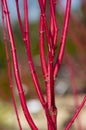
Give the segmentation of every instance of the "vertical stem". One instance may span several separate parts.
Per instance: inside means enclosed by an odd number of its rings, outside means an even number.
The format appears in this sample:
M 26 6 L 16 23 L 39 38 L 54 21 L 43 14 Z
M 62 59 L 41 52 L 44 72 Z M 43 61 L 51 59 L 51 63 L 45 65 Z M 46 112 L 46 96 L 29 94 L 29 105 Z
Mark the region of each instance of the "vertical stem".
M 54 95 L 53 91 L 54 85 L 53 86 L 54 82 L 51 81 L 53 81 L 53 78 L 51 78 L 52 80 L 49 80 L 49 76 L 47 67 L 46 64 L 44 53 L 44 27 L 46 31 L 46 29 L 47 28 L 48 29 L 47 24 L 46 27 L 45 26 L 44 21 L 45 23 L 45 18 L 42 14 L 40 17 L 40 55 L 42 68 L 45 81 L 46 81 L 46 89 L 47 97 L 48 107 L 49 113 L 52 119 L 51 112 L 54 107 L 53 106 L 54 103 L 55 105 L 54 100 Z M 46 33 L 47 37 L 48 43 L 50 43 L 49 40 L 49 35 L 47 35 L 48 34 L 48 30 L 47 29 Z M 53 77 L 53 72 L 52 68 L 49 72 L 50 72 L 50 77 Z M 54 67 L 52 66 L 53 64 L 50 58 L 52 57 L 48 58 L 50 59 L 50 63 L 52 67 L 50 67 L 50 68 Z M 48 123 L 48 129 L 49 129 L 53 128 L 50 126 L 52 125 Z M 51 109 L 51 105 L 52 103 L 52 107 Z M 54 122 L 52 118 L 53 124 Z M 44 9 L 46 8 L 45 6 Z M 54 126 L 55 128 L 55 125 Z
M 30 40 L 29 35 L 29 31 L 28 27 L 29 29 L 28 22 L 28 11 L 27 0 L 24 0 L 24 16 L 25 30 L 25 37 L 24 38 L 27 52 L 29 67 L 30 67 L 30 71 L 32 75 L 33 80 L 37 91 L 38 95 L 43 106 L 45 108 L 46 101 L 45 103 L 45 101 L 40 87 L 37 76 L 35 71 L 34 66 L 32 59 L 30 47 Z
M 44 25 L 46 36 L 48 47 L 50 45 L 51 41 L 50 40 L 51 38 L 49 34 L 48 26 L 46 18 L 45 9 L 47 9 L 43 6 L 46 6 L 42 4 L 44 3 L 40 0 L 38 0 L 40 6 L 41 14 L 43 17 Z
M 12 100 L 14 108 L 16 114 L 17 122 L 18 120 L 19 129 L 22 130 L 22 127 L 20 121 L 18 112 L 15 99 L 14 95 L 14 91 L 13 86 L 12 77 L 11 68 L 9 55 L 8 50 L 7 40 L 6 35 L 6 30 L 4 18 L 3 5 L 2 6 L 2 21 L 3 29 L 4 41 L 5 49 L 7 62 L 8 74 L 9 82 L 10 84 L 10 88 L 12 96 Z
M 46 61 L 44 51 L 44 23 L 43 19 L 44 19 L 42 15 L 40 17 L 40 57 L 42 69 L 45 81 L 47 80 L 47 73 L 48 73 Z
M 71 0 L 67 0 L 66 8 L 65 15 L 64 23 L 63 28 L 61 41 L 59 50 L 56 63 L 54 69 L 54 76 L 55 78 L 58 73 L 60 66 L 62 62 L 64 52 L 65 48 L 66 40 L 68 27 L 70 15 L 71 5 Z
M 27 52 L 28 60 L 29 65 L 32 76 L 32 78 L 34 82 L 35 88 L 36 86 L 37 93 L 41 102 L 42 105 L 45 111 L 48 122 L 49 123 L 52 125 L 52 130 L 54 128 L 53 125 L 51 118 L 49 115 L 48 108 L 47 109 L 47 104 L 44 99 L 40 86 L 38 80 L 34 67 L 34 65 L 32 59 L 30 47 L 30 40 L 29 35 L 29 31 L 28 27 L 29 29 L 28 20 L 28 10 L 27 1 L 24 1 L 24 16 L 25 28 L 25 32 L 23 27 L 22 24 L 20 15 L 19 6 L 18 8 L 19 4 L 18 6 L 18 0 L 16 0 L 17 4 L 16 2 L 17 12 L 19 22 L 20 28 L 22 32 L 23 39 L 26 47 Z M 42 59 L 43 57 L 43 52 L 44 54 L 42 47 L 40 47 L 42 50 L 41 54 L 42 52 Z M 44 0 L 44 5 L 46 1 Z
M 55 101 L 54 86 L 54 77 L 53 68 L 54 70 L 53 64 L 54 58 L 55 48 L 54 50 L 55 46 L 56 43 L 53 42 L 56 42 L 54 39 L 55 34 L 57 37 L 57 32 L 54 30 L 57 28 L 56 23 L 56 18 L 54 12 L 55 14 L 54 9 L 55 11 L 54 6 L 54 1 L 52 0 L 50 0 L 50 31 L 51 35 L 49 36 L 51 36 L 51 40 L 48 50 L 48 56 L 49 60 L 48 67 L 49 79 L 49 83 L 47 87 L 47 92 L 48 104 L 48 108 L 50 112 L 50 115 L 54 124 L 56 130 L 57 128 L 56 122 L 57 124 L 56 120 L 57 114 L 57 110 L 55 106 Z M 50 130 L 51 129 L 49 125 L 48 129 Z
M 49 51 L 49 60 L 48 71 L 49 75 L 49 79 L 48 83 L 49 81 L 47 88 L 47 97 L 48 103 L 48 107 L 50 114 L 51 117 L 55 127 L 55 130 L 57 129 L 56 126 L 56 122 L 57 124 L 56 120 L 57 114 L 57 110 L 55 106 L 55 100 L 54 87 L 54 83 L 53 70 L 53 59 L 51 51 Z M 49 126 L 48 130 L 51 130 L 50 125 Z
M 25 39 L 24 37 L 25 41 L 26 49 L 27 51 L 28 61 L 30 69 L 30 73 L 31 72 L 34 83 L 35 86 L 40 100 L 43 107 L 45 111 L 47 118 L 49 122 L 48 122 L 51 126 L 52 130 L 54 129 L 54 126 L 48 111 L 47 104 L 43 96 L 43 94 L 40 87 L 37 76 L 35 71 L 34 66 L 32 59 L 30 48 L 30 40 L 29 35 L 29 31 L 28 27 L 29 29 L 28 20 L 28 11 L 27 0 L 24 0 L 24 15 L 25 29 Z
M 41 0 L 39 0 L 40 10 L 41 10 L 40 23 L 40 33 L 41 31 L 40 38 L 40 54 L 42 59 L 41 60 L 42 68 L 44 75 L 44 77 L 46 81 L 46 92 L 48 107 L 49 113 L 51 117 L 54 124 L 54 129 L 56 129 L 56 116 L 55 118 L 56 114 L 55 116 L 56 112 L 55 102 L 54 91 L 54 86 L 53 71 L 53 63 L 52 48 L 53 50 L 52 46 L 53 48 L 52 44 L 53 44 L 52 38 L 49 34 L 47 23 L 46 19 L 45 8 L 46 10 L 45 4 L 44 6 Z M 45 28 L 45 30 L 48 46 L 48 68 L 47 70 L 44 56 L 44 50 L 43 50 L 44 48 L 43 43 L 44 45 L 43 40 L 43 34 L 44 32 L 43 28 Z M 48 124 L 48 129 L 51 130 L 51 124 Z
M 51 10 L 50 19 L 51 19 L 50 22 L 51 22 L 50 26 L 51 32 L 51 36 L 49 33 L 46 19 L 45 8 L 41 0 L 39 0 L 39 3 L 41 12 L 41 16 L 43 16 L 44 20 L 43 18 L 44 22 L 44 25 L 46 36 L 47 41 L 48 45 L 48 67 L 47 74 L 46 76 L 46 71 L 45 69 L 45 74 L 43 74 L 47 77 L 45 78 L 46 80 L 46 93 L 48 105 L 48 110 L 49 108 L 50 115 L 54 124 L 55 130 L 56 128 L 56 109 L 55 104 L 54 89 L 54 84 L 53 69 L 53 60 L 54 56 L 53 58 L 54 50 L 53 52 L 54 44 L 55 43 L 56 45 L 56 38 L 57 34 L 56 30 L 55 31 L 53 30 L 56 29 L 56 25 L 56 21 L 53 7 L 55 6 L 52 5 L 53 3 L 52 1 L 51 5 L 50 12 Z M 51 125 L 49 123 L 48 128 L 49 130 L 51 129 Z M 55 37 L 54 35 L 54 31 L 55 33 Z M 53 43 L 53 39 L 54 39 L 54 43 Z M 53 19 L 52 17 L 53 15 Z M 41 38 L 42 40 L 42 37 Z M 43 62 L 42 63 L 43 65 Z
M 27 107 L 25 98 L 23 90 L 22 85 L 20 78 L 18 66 L 18 61 L 16 55 L 15 43 L 14 40 L 13 33 L 12 29 L 9 15 L 8 8 L 6 0 L 2 0 L 3 5 L 4 9 L 4 14 L 5 12 L 6 19 L 8 30 L 10 40 L 10 44 L 12 52 L 13 65 L 14 71 L 16 82 L 18 89 L 19 94 L 22 107 L 23 110 L 26 118 L 32 130 L 38 130 L 38 129 L 34 123 L 31 117 Z
M 54 47 L 52 49 L 54 48 L 54 52 L 55 54 L 55 50 L 57 41 L 58 32 L 58 28 L 56 18 L 56 0 L 50 0 L 50 27 L 51 35 L 53 42 Z

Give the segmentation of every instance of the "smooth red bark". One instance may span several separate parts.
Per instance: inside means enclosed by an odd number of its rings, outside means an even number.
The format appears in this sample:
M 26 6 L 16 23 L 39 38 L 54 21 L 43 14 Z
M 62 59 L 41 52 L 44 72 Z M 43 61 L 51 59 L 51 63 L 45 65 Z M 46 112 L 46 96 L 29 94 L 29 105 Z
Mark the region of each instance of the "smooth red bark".
M 4 18 L 3 5 L 2 6 L 2 21 L 3 29 L 4 41 L 5 49 L 7 62 L 8 74 L 9 81 L 10 85 L 10 88 L 12 96 L 12 100 L 14 108 L 16 114 L 17 122 L 18 120 L 19 129 L 22 130 L 22 125 L 21 125 L 18 111 L 15 98 L 14 93 L 14 91 L 12 79 L 12 75 L 11 68 L 9 55 L 7 41 L 6 32 L 5 19 Z

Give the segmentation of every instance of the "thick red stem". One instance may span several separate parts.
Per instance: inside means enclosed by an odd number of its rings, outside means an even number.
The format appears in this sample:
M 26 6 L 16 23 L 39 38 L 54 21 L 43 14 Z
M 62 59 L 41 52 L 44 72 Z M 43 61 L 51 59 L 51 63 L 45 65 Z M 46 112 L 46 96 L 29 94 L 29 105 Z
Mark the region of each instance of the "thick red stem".
M 74 22 L 75 26 L 80 27 L 78 28 L 85 38 L 86 36 L 86 32 L 85 27 L 80 21 L 77 17 L 76 19 L 76 17 L 72 12 L 71 17 L 72 15 L 71 20 L 73 24 Z
M 53 54 L 52 52 L 53 48 L 52 43 L 53 45 L 52 36 L 50 35 L 49 34 L 46 18 L 45 11 L 44 9 L 46 9 L 43 4 L 41 0 L 39 0 L 40 7 L 41 11 L 41 17 L 40 15 L 41 20 L 40 22 L 41 26 L 40 30 L 41 29 L 40 33 L 41 32 L 40 37 L 41 43 L 40 45 L 41 49 L 40 47 L 41 51 L 40 49 L 41 52 L 40 53 L 42 58 L 41 60 L 42 68 L 44 75 L 44 77 L 46 81 L 46 93 L 48 105 L 48 110 L 49 108 L 50 115 L 54 124 L 55 127 L 56 125 L 56 116 L 55 118 L 56 114 L 55 116 L 56 112 L 55 101 L 54 97 L 55 99 L 54 94 L 54 85 L 53 70 Z M 44 47 L 43 43 L 44 45 L 43 40 L 44 40 L 43 37 L 44 30 L 42 29 L 45 29 L 46 36 L 48 45 L 48 69 L 46 68 L 46 64 L 44 56 L 44 52 L 43 47 Z M 48 128 L 49 130 L 51 129 L 51 125 L 49 123 Z

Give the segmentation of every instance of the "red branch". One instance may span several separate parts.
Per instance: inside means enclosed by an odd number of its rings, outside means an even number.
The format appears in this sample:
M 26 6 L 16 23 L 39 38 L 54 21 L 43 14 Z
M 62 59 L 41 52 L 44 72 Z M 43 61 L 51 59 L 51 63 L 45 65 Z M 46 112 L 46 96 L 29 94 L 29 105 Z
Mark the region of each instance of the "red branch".
M 48 72 L 47 67 L 46 60 L 44 52 L 44 25 L 43 16 L 41 14 L 40 19 L 40 57 L 42 69 L 45 81 L 47 81 L 47 79 L 48 73 L 47 75 Z
M 47 117 L 48 123 L 50 123 L 52 130 L 54 128 L 53 123 L 50 116 L 49 117 L 48 107 L 47 109 L 47 104 L 43 96 L 43 94 L 41 90 L 37 76 L 35 71 L 33 62 L 31 54 L 30 45 L 29 31 L 28 18 L 28 11 L 27 0 L 24 0 L 24 18 L 25 28 L 25 32 L 23 28 L 24 35 L 23 39 L 26 47 L 28 59 L 28 63 L 29 63 L 30 70 L 34 84 L 36 88 L 36 90 L 42 105 L 45 111 Z M 20 27 L 22 30 L 22 27 L 20 23 L 21 19 L 19 10 L 18 9 L 17 13 L 19 17 L 19 19 L 18 17 Z M 43 53 L 43 47 L 41 53 L 42 59 L 44 54 Z M 40 44 L 44 41 L 40 40 L 41 43 L 39 44 L 42 45 L 44 44 Z M 41 38 L 42 38 L 41 32 L 40 34 Z M 42 20 L 41 23 L 42 25 Z M 45 62 L 44 60 L 43 62 Z
M 20 121 L 18 112 L 15 99 L 14 95 L 14 91 L 13 86 L 12 77 L 11 68 L 9 55 L 7 42 L 6 31 L 5 22 L 4 18 L 3 5 L 2 6 L 2 21 L 3 29 L 4 41 L 5 49 L 7 62 L 8 74 L 10 84 L 10 88 L 12 96 L 12 100 L 13 104 L 15 110 L 16 116 L 20 130 L 22 130 L 22 127 Z
M 40 87 L 37 76 L 35 71 L 34 66 L 32 59 L 30 47 L 30 40 L 29 35 L 29 31 L 28 27 L 29 29 L 28 22 L 28 11 L 27 0 L 24 0 L 24 19 L 25 29 L 24 33 L 25 31 L 25 35 L 24 39 L 27 52 L 29 67 L 30 67 L 30 71 L 32 75 L 33 80 L 37 91 L 38 95 L 43 106 L 45 109 L 46 102 L 45 101 Z
M 59 69 L 59 68 L 62 62 L 64 51 L 65 50 L 64 47 L 65 49 L 66 39 L 67 33 L 69 20 L 70 16 L 71 2 L 71 0 L 67 0 L 66 9 L 64 23 L 63 28 L 61 41 L 59 50 L 58 54 L 57 59 L 54 70 L 54 76 L 55 78 L 58 73 Z

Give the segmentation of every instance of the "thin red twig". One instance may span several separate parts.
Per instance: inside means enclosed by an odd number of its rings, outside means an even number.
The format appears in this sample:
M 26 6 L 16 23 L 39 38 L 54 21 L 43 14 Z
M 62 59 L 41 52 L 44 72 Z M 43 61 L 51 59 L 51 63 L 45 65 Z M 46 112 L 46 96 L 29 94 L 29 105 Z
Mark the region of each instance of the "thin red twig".
M 45 18 L 46 14 L 45 16 L 45 10 L 42 10 L 47 8 L 43 6 L 45 5 L 42 6 L 45 8 L 41 9 L 40 22 L 40 55 L 42 68 L 45 81 L 46 81 L 46 93 L 48 105 L 48 110 L 51 112 L 49 113 L 51 117 L 55 127 L 56 127 L 56 116 L 55 118 L 56 114 L 55 116 L 56 110 L 54 98 L 54 87 L 53 72 L 53 61 L 52 57 L 53 59 L 52 53 L 52 49 L 53 49 L 51 45 L 53 42 L 53 40 L 51 44 L 50 39 L 52 39 L 48 32 L 49 32 L 48 29 L 48 27 L 46 23 L 45 24 L 46 20 L 46 16 Z M 44 32 L 46 32 L 45 35 L 46 33 L 47 40 L 49 44 L 48 45 L 48 52 L 49 50 L 48 56 L 49 60 L 48 58 L 49 61 L 48 66 L 48 70 L 47 68 L 44 52 Z M 51 129 L 51 124 L 49 124 L 48 127 L 49 130 Z M 39 2 L 40 4 L 40 9 L 42 5 L 41 1 L 39 1 Z M 46 30 L 47 27 L 47 32 Z
M 78 108 L 77 109 L 75 113 L 69 122 L 65 129 L 65 130 L 69 130 L 71 126 L 72 125 L 79 114 L 86 102 L 86 96 L 85 96 L 82 102 Z
M 64 50 L 65 46 L 66 40 L 68 28 L 69 20 L 70 16 L 71 4 L 71 0 L 67 0 L 66 8 L 65 15 L 64 23 L 63 28 L 61 40 L 60 46 L 58 54 L 57 59 L 54 70 L 54 76 L 55 78 L 58 73 L 59 69 L 59 68 L 62 62 L 64 52 L 65 48 Z

